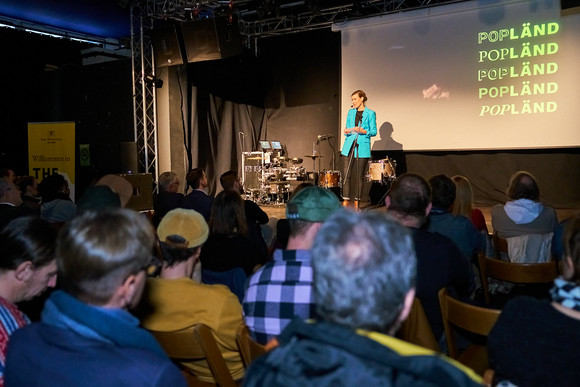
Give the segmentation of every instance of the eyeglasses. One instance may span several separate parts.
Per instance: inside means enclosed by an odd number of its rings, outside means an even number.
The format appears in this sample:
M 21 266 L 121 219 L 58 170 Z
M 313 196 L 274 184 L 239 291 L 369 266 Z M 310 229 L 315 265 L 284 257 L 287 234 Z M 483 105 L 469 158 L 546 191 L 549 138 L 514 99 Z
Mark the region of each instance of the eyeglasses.
M 156 257 L 155 256 L 151 256 L 149 262 L 145 265 L 140 268 L 139 271 L 144 270 L 147 276 L 150 277 L 154 277 L 158 275 L 160 273 L 162 265 L 161 261 Z

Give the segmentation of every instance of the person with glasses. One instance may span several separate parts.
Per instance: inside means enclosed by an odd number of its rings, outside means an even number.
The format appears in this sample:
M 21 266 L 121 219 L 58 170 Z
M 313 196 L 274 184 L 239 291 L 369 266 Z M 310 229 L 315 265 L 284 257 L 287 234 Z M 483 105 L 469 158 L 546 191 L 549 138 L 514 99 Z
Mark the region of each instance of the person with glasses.
M 241 380 L 244 375 L 244 368 L 235 339 L 237 329 L 242 323 L 242 308 L 237 297 L 225 285 L 210 285 L 201 283 L 201 264 L 199 259 L 201 248 L 209 236 L 209 227 L 201 214 L 193 210 L 183 209 L 176 209 L 169 212 L 161 221 L 157 229 L 163 261 L 160 277 L 148 279 L 145 293 L 137 312 L 141 319 L 143 327 L 152 331 L 170 332 L 193 328 L 194 324 L 202 323 L 210 327 L 215 337 L 217 345 L 224 358 L 234 380 Z M 197 361 L 181 362 L 181 366 L 188 369 L 199 379 L 205 382 L 216 383 L 206 361 L 202 359 Z
M 90 385 L 131 386 L 186 386 L 185 382 L 178 368 L 173 364 L 153 337 L 145 330 L 139 327 L 139 320 L 128 312 L 139 303 L 146 281 L 146 274 L 155 263 L 150 257 L 155 237 L 153 228 L 145 217 L 131 210 L 117 208 L 86 212 L 67 223 L 61 231 L 57 240 L 56 252 L 60 290 L 53 292 L 45 305 L 40 323 L 34 323 L 12 334 L 6 362 L 5 377 L 6 385 L 23 386 L 39 385 L 70 386 Z

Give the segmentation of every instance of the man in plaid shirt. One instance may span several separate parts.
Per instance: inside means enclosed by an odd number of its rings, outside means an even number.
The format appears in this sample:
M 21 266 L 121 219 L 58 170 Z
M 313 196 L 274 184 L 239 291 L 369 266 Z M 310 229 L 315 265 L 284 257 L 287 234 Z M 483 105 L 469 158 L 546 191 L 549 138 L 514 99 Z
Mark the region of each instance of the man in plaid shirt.
M 312 186 L 303 189 L 294 196 L 287 205 L 286 214 L 290 228 L 290 235 L 286 250 L 275 250 L 273 260 L 267 263 L 248 279 L 243 305 L 245 320 L 251 335 L 258 342 L 264 344 L 279 334 L 290 321 L 296 316 L 306 319 L 314 317 L 315 306 L 312 294 L 312 273 L 310 248 L 318 230 L 327 217 L 342 206 L 334 193 L 319 187 Z

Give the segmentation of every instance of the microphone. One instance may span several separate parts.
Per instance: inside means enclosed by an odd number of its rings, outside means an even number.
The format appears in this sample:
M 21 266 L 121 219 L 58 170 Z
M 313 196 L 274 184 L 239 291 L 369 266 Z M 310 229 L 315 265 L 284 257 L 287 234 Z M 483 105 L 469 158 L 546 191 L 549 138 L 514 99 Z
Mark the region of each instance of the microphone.
M 244 136 L 244 137 L 247 136 L 245 133 L 241 132 L 238 133 Z
M 333 135 L 327 134 L 325 135 L 318 135 L 318 141 L 322 141 L 327 140 L 334 137 Z

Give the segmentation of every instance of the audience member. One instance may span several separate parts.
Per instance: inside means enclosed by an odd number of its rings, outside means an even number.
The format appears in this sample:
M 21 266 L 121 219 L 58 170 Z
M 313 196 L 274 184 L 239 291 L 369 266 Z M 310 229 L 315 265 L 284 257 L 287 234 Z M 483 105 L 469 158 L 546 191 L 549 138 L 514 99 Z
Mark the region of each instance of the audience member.
M 261 229 L 261 225 L 267 224 L 269 220 L 268 215 L 254 202 L 250 200 L 244 200 L 244 204 L 245 214 L 247 221 L 250 238 L 262 251 L 266 257 L 268 254 L 267 246 L 263 237 Z M 237 172 L 231 170 L 224 173 L 220 176 L 220 183 L 225 190 L 237 192 L 240 196 L 244 194 L 244 190 L 238 176 Z
M 146 329 L 168 332 L 193 328 L 194 324 L 202 323 L 210 327 L 215 337 L 217 344 L 235 381 L 244 377 L 244 369 L 235 339 L 237 328 L 243 324 L 241 307 L 237 297 L 222 285 L 206 285 L 201 283 L 201 266 L 199 259 L 202 244 L 208 239 L 209 229 L 202 215 L 193 210 L 176 209 L 167 213 L 160 223 L 158 230 L 163 259 L 162 271 L 159 278 L 149 278 L 143 299 L 143 306 L 149 311 L 143 315 L 142 324 Z M 216 383 L 206 361 L 202 359 L 188 363 L 183 361 L 181 365 L 191 370 L 199 380 Z
M 41 200 L 39 196 L 38 183 L 37 179 L 32 176 L 25 176 L 17 178 L 17 185 L 21 193 L 22 203 L 23 206 L 30 210 L 30 214 L 40 215 L 40 206 Z
M 286 250 L 276 250 L 273 257 L 273 261 L 268 262 L 249 278 L 243 303 L 245 320 L 253 338 L 260 343 L 265 344 L 272 338 L 278 335 L 293 318 L 297 316 L 305 320 L 315 316 L 315 304 L 312 293 L 312 271 L 310 250 L 315 236 L 325 219 L 342 206 L 334 192 L 313 186 L 305 188 L 291 198 L 287 206 L 286 213 L 290 228 L 290 235 Z
M 463 216 L 470 220 L 477 230 L 487 235 L 489 234 L 485 218 L 481 210 L 473 207 L 473 192 L 472 187 L 469 181 L 466 177 L 459 175 L 451 177 L 456 187 L 456 196 L 452 206 L 452 214 L 455 216 Z
M 1 168 L 0 171 L 0 179 L 5 179 L 9 181 L 10 182 L 15 183 L 15 175 L 14 171 L 8 168 Z
M 484 251 L 486 247 L 486 241 L 484 235 L 478 232 L 469 219 L 463 216 L 456 216 L 451 213 L 450 210 L 456 196 L 456 190 L 455 185 L 451 179 L 444 175 L 438 175 L 430 178 L 429 182 L 432 189 L 432 208 L 428 217 L 428 231 L 438 233 L 448 237 L 454 242 L 469 262 L 480 251 Z
M 263 253 L 249 238 L 248 230 L 242 198 L 237 192 L 225 190 L 218 194 L 213 203 L 209 225 L 210 229 L 210 236 L 202 248 L 200 258 L 204 268 L 214 271 L 223 272 L 238 267 L 242 268 L 247 275 L 252 274 L 257 267 L 265 262 L 266 257 Z
M 21 206 L 22 200 L 18 188 L 13 183 L 6 179 L 0 179 L 0 229 L 1 229 L 12 220 L 19 217 L 29 215 L 29 213 L 25 208 Z
M 245 379 L 245 386 L 308 386 L 331 385 L 342 386 L 369 385 L 378 386 L 435 385 L 446 386 L 477 385 L 482 381 L 475 373 L 456 362 L 434 352 L 397 339 L 392 336 L 407 316 L 413 303 L 416 274 L 416 262 L 412 239 L 406 230 L 381 212 L 369 212 L 362 214 L 345 210 L 340 210 L 329 218 L 319 230 L 312 249 L 313 285 L 316 307 L 320 320 L 316 322 L 305 322 L 300 319 L 293 320 L 278 338 L 280 346 L 257 360 L 250 366 Z
M 88 211 L 100 211 L 109 208 L 121 208 L 121 200 L 118 194 L 112 191 L 111 187 L 104 185 L 95 185 L 86 189 L 77 204 L 77 210 L 79 214 Z
M 2 253 L 0 261 L 0 386 L 4 384 L 3 378 L 7 346 L 10 337 L 14 331 L 29 324 L 30 320 L 15 304 L 24 301 L 30 300 L 43 292 L 48 288 L 56 286 L 56 274 L 57 270 L 54 252 L 54 248 L 56 240 L 56 232 L 49 223 L 37 217 L 21 217 L 10 222 L 0 233 L 0 249 Z
M 405 174 L 395 180 L 385 201 L 388 213 L 411 232 L 414 244 L 417 260 L 417 273 L 416 296 L 421 302 L 436 339 L 441 342 L 444 332 L 438 296 L 438 291 L 445 287 L 453 287 L 459 297 L 468 297 L 470 288 L 470 268 L 469 263 L 463 256 L 455 244 L 447 237 L 437 233 L 430 233 L 422 228 L 432 207 L 431 198 L 431 189 L 427 181 L 419 175 Z
M 70 197 L 70 191 L 68 182 L 61 174 L 54 174 L 44 178 L 38 186 L 42 198 L 41 211 L 41 217 L 49 222 L 61 224 L 70 220 L 76 215 L 77 210 L 76 206 L 72 201 Z
M 209 221 L 214 198 L 208 195 L 206 191 L 208 187 L 208 179 L 206 174 L 202 168 L 196 168 L 188 172 L 186 178 L 188 185 L 192 190 L 182 201 L 180 207 L 194 210 L 202 214 L 207 222 Z
M 512 175 L 506 194 L 510 200 L 504 205 L 497 205 L 492 208 L 491 214 L 493 230 L 501 237 L 508 239 L 509 257 L 510 261 L 525 263 L 544 262 L 549 260 L 553 234 L 558 229 L 558 222 L 556 213 L 554 209 L 543 205 L 540 201 L 540 191 L 537 181 L 531 173 L 524 171 L 519 171 Z
M 580 372 L 575 354 L 580 346 L 580 217 L 576 216 L 567 223 L 564 239 L 563 275 L 555 280 L 551 293 L 552 302 L 526 297 L 520 297 L 513 300 L 506 305 L 489 335 L 487 344 L 490 364 L 494 370 L 496 381 L 508 380 L 517 386 L 569 386 L 576 385 L 580 379 Z
M 290 231 L 289 222 L 287 218 L 281 218 L 276 223 L 276 232 L 274 240 L 272 244 L 272 249 L 286 249 L 290 235 Z M 290 196 L 289 201 L 297 194 L 303 189 L 314 185 L 310 182 L 301 182 L 292 192 Z
M 20 386 L 49 385 L 62 386 L 101 385 L 120 386 L 185 386 L 185 382 L 179 370 L 169 359 L 154 338 L 146 331 L 138 327 L 139 321 L 127 311 L 139 302 L 146 280 L 146 272 L 152 265 L 151 252 L 155 238 L 154 231 L 146 218 L 135 212 L 124 209 L 110 209 L 105 211 L 84 213 L 68 223 L 60 232 L 56 248 L 59 282 L 63 290 L 54 291 L 46 303 L 41 323 L 34 323 L 15 332 L 12 336 L 8 350 L 5 378 L 7 385 Z
M 95 184 L 95 186 L 106 186 L 110 188 L 112 192 L 116 193 L 119 197 L 120 201 L 121 208 L 125 208 L 133 196 L 134 192 L 134 188 L 131 182 L 121 176 L 113 174 L 108 174 L 101 177 Z
M 158 183 L 158 192 L 154 197 L 154 204 L 153 202 L 154 210 L 153 223 L 156 227 L 162 218 L 170 211 L 181 206 L 184 195 L 178 192 L 179 191 L 180 181 L 176 173 L 170 171 L 168 172 L 164 172 L 159 176 Z

